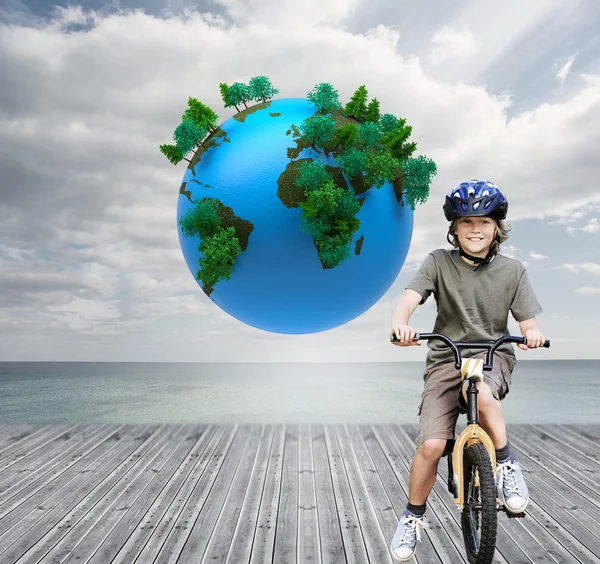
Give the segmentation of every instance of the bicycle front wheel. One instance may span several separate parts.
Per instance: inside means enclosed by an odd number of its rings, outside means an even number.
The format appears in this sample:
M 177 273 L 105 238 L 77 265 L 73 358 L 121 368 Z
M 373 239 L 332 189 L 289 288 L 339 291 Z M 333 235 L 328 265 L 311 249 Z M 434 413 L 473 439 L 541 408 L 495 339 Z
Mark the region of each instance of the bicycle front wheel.
M 471 445 L 463 451 L 464 469 L 464 503 L 461 518 L 463 535 L 469 564 L 491 564 L 495 550 L 497 526 L 496 484 L 489 455 L 483 444 L 478 442 Z

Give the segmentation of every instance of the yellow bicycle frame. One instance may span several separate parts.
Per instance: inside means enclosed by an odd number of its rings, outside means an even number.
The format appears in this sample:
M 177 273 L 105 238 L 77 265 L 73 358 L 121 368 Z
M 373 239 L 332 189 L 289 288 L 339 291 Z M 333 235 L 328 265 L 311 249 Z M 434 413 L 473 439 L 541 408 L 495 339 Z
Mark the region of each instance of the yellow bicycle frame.
M 464 504 L 464 482 L 463 475 L 464 471 L 463 460 L 463 452 L 465 445 L 469 446 L 477 442 L 481 442 L 488 452 L 494 472 L 496 467 L 495 448 L 491 439 L 487 433 L 477 424 L 469 424 L 466 428 L 459 436 L 455 443 L 452 454 L 453 470 L 453 478 L 455 486 L 456 495 L 453 502 L 461 508 Z M 468 359 L 462 359 L 461 372 L 461 381 L 467 380 L 483 381 L 483 369 L 484 359 L 478 359 L 470 358 Z

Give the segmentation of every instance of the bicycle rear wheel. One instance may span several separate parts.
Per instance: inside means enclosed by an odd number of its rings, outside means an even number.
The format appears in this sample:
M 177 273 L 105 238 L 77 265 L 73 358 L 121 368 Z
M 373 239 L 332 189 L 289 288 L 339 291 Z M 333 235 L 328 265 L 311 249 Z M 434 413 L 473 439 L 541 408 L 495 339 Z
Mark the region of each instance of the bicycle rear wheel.
M 463 536 L 469 564 L 490 564 L 494 557 L 497 529 L 496 486 L 490 458 L 487 451 L 482 443 L 475 443 L 463 451 L 464 467 L 464 503 L 461 517 Z

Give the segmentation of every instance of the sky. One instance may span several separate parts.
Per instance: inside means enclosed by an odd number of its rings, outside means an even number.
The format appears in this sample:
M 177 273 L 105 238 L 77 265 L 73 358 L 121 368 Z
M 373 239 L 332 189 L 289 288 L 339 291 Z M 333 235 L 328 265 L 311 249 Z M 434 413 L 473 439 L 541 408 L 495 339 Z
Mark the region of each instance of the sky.
M 536 319 L 551 348 L 516 352 L 518 360 L 600 358 L 600 161 L 600 4 L 592 0 L 433 1 L 425 3 L 392 0 L 219 0 L 189 3 L 185 1 L 49 3 L 38 1 L 0 0 L 0 361 L 365 362 L 424 361 L 428 347 L 399 348 L 388 343 L 393 306 L 427 254 L 435 248 L 448 248 L 442 204 L 450 189 L 465 179 L 482 178 L 495 182 L 508 195 L 511 232 L 500 252 L 524 263 L 543 312 Z M 392 286 L 370 310 L 341 327 L 309 335 L 280 335 L 247 326 L 219 309 L 200 289 L 186 265 L 178 241 L 175 219 L 178 192 L 187 162 L 172 166 L 157 148 L 172 141 L 172 133 L 192 95 L 216 110 L 222 123 L 236 111 L 223 108 L 218 83 L 248 80 L 265 74 L 280 91 L 278 97 L 304 97 L 319 81 L 332 83 L 345 103 L 361 83 L 387 112 L 407 118 L 420 153 L 434 159 L 438 168 L 427 203 L 416 207 L 412 242 L 405 264 Z M 432 296 L 409 321 L 419 331 L 432 331 L 437 307 Z M 520 335 L 518 325 L 510 316 L 509 331 Z

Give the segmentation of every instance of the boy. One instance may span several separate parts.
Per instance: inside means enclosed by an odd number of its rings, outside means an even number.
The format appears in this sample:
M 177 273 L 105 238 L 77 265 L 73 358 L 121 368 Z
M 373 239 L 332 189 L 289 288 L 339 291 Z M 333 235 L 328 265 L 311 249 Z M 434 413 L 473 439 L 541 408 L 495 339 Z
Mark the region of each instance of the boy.
M 500 244 L 508 239 L 509 226 L 504 221 L 507 215 L 508 203 L 504 194 L 495 184 L 482 180 L 470 180 L 452 189 L 443 207 L 446 218 L 451 222 L 447 236 L 448 243 L 459 249 L 438 249 L 429 254 L 395 306 L 392 315 L 392 331 L 399 340 L 393 343 L 399 346 L 421 345 L 421 341 L 413 341 L 415 330 L 407 325 L 410 316 L 433 292 L 438 309 L 433 332 L 444 334 L 456 341 L 493 341 L 506 334 L 509 310 L 518 323 L 522 334 L 526 339 L 526 345 L 517 345 L 524 350 L 541 346 L 545 341 L 534 317 L 543 311 L 534 294 L 523 265 L 518 261 L 498 254 Z M 420 428 L 410 474 L 408 504 L 400 519 L 391 544 L 392 557 L 403 562 L 413 558 L 420 535 L 428 496 L 436 480 L 437 467 L 449 440 L 453 440 L 459 411 L 466 411 L 466 381 L 461 388 L 460 371 L 455 369 L 453 351 L 439 340 L 429 341 L 422 399 L 419 409 Z M 528 491 L 518 463 L 507 439 L 503 412 L 500 402 L 509 391 L 511 376 L 516 360 L 511 343 L 505 343 L 494 352 L 493 371 L 484 372 L 484 381 L 477 383 L 480 426 L 488 433 L 494 444 L 498 464 L 496 478 L 498 496 L 509 512 L 522 513 L 528 504 Z M 461 355 L 485 359 L 486 351 L 464 348 Z

